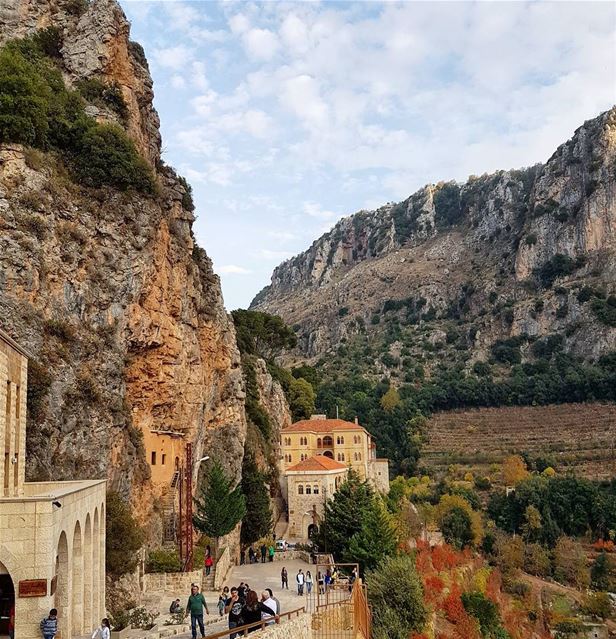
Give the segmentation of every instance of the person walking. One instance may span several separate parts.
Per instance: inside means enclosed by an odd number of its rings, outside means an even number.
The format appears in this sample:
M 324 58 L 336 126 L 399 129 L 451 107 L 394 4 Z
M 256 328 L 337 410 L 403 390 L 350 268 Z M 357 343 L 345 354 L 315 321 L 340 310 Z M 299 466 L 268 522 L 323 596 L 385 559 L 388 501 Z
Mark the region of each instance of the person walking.
M 246 555 L 246 548 L 243 546 L 242 546 L 240 554 L 240 565 L 245 565 Z
M 229 598 L 229 587 L 225 586 L 219 596 L 218 604 L 219 616 L 223 616 L 226 605 Z
M 57 609 L 54 608 L 50 610 L 49 615 L 40 622 L 40 628 L 44 639 L 53 639 L 57 633 L 58 630 Z
M 304 590 L 305 576 L 302 569 L 299 569 L 299 570 L 296 576 L 297 587 L 298 591 L 298 595 L 303 595 Z
M 283 566 L 283 567 L 281 571 L 281 580 L 282 584 L 281 589 L 285 589 L 285 587 L 288 591 L 288 573 L 286 567 Z
M 309 595 L 311 594 L 313 583 L 313 579 L 310 571 L 307 571 L 306 574 L 305 579 L 305 583 L 308 596 Z
M 214 562 L 212 557 L 211 554 L 207 554 L 204 561 L 205 569 L 205 575 L 208 576 L 210 575 L 212 566 L 213 566 Z
M 273 544 L 272 543 L 269 547 L 268 551 L 269 557 L 269 561 L 272 562 L 274 561 L 275 549 Z
M 267 547 L 264 542 L 260 547 L 261 559 L 261 563 L 265 563 L 266 561 Z
M 248 554 L 249 558 L 249 563 L 252 564 L 256 562 L 256 554 L 254 549 L 251 545 L 249 548 Z
M 197 639 L 197 633 L 196 628 L 198 623 L 201 636 L 203 638 L 205 637 L 204 628 L 204 612 L 209 615 L 209 611 L 203 594 L 199 591 L 199 587 L 194 583 L 191 588 L 191 594 L 188 599 L 186 609 L 187 613 L 190 613 L 191 621 L 191 625 L 192 639 Z
M 232 587 L 230 592 L 230 596 L 227 602 L 224 610 L 228 615 L 228 625 L 229 629 L 233 629 L 245 624 L 244 623 L 241 614 L 245 601 L 240 595 L 238 588 Z M 234 639 L 239 636 L 239 633 L 230 633 L 230 639 Z
M 110 623 L 108 618 L 103 618 L 100 626 L 96 629 L 92 635 L 91 639 L 110 639 Z
M 319 570 L 317 574 L 317 579 L 319 591 L 320 594 L 324 594 L 324 581 L 323 574 Z

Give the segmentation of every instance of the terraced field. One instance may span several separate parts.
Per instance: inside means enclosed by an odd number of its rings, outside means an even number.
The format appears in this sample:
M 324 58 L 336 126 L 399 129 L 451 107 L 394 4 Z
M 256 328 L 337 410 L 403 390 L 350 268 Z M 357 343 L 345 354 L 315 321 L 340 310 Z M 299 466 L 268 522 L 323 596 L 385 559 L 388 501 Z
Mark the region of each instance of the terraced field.
M 578 475 L 593 479 L 608 479 L 616 476 L 616 404 L 569 404 L 533 407 L 486 408 L 438 413 L 429 422 L 427 443 L 423 446 L 421 462 L 426 466 L 437 469 L 446 467 L 452 464 L 461 464 L 481 471 L 511 454 L 527 452 L 534 456 L 546 456 L 556 460 L 556 470 L 560 472 L 574 471 Z

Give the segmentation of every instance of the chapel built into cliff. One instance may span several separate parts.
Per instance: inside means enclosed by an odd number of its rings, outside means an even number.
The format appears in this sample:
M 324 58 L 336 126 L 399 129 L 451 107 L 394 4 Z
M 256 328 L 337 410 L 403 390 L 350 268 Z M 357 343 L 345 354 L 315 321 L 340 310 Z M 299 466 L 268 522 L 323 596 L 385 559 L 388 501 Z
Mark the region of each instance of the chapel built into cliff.
M 335 494 L 350 469 L 355 470 L 362 479 L 366 479 L 380 492 L 386 493 L 389 489 L 389 464 L 387 459 L 376 458 L 376 446 L 367 430 L 359 424 L 338 419 L 327 419 L 325 415 L 312 415 L 310 419 L 296 422 L 281 431 L 281 446 L 283 481 L 283 492 L 287 498 L 289 523 L 288 535 L 292 538 L 309 538 L 323 515 L 326 501 Z
M 58 609 L 59 636 L 63 639 L 89 634 L 99 622 L 105 611 L 105 480 L 52 482 L 25 482 L 26 435 L 26 410 L 28 354 L 0 329 L 0 448 L 4 453 L 0 469 L 0 636 L 8 634 L 10 620 L 14 617 L 14 635 L 20 639 L 38 639 L 40 635 L 39 623 L 54 607 Z

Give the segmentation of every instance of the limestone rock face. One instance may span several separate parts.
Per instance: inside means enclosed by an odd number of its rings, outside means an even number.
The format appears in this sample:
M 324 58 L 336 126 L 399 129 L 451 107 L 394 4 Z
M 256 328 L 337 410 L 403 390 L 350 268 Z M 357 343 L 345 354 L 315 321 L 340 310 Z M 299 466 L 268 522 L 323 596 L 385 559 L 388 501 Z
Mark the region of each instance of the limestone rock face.
M 421 343 L 431 340 L 425 335 L 468 323 L 471 356 L 468 365 L 487 356 L 493 341 L 525 333 L 536 338 L 553 333 L 563 333 L 565 350 L 590 360 L 616 347 L 616 329 L 598 321 L 590 306 L 577 300 L 578 289 L 587 285 L 608 295 L 616 290 L 616 107 L 579 127 L 572 139 L 560 146 L 545 165 L 469 178 L 466 184 L 444 183 L 425 186 L 402 203 L 386 205 L 375 211 L 361 211 L 338 222 L 332 230 L 314 242 L 309 249 L 276 267 L 269 285 L 254 298 L 251 308 L 279 314 L 287 323 L 298 326 L 298 351 L 294 359 L 317 361 L 360 333 L 372 336 L 386 332 L 388 318 L 395 317 L 398 326 L 416 326 L 417 337 L 409 355 L 421 354 Z M 576 263 L 573 271 L 557 277 L 552 287 L 539 284 L 540 270 L 555 256 L 566 256 Z M 380 362 L 373 363 L 375 376 L 386 372 Z
M 191 229 L 194 215 L 182 205 L 186 190 L 174 172 L 158 162 L 160 143 L 157 114 L 152 106 L 152 82 L 138 46 L 130 43 L 128 22 L 114 0 L 92 0 L 78 16 L 72 12 L 76 2 L 20 0 L 0 0 L 0 42 L 51 25 L 63 30 L 63 71 L 68 82 L 95 75 L 120 84 L 130 111 L 126 129 L 155 170 L 159 193 L 151 197 L 106 188 L 86 190 L 70 181 L 63 166 L 51 155 L 13 145 L 0 145 L 0 321 L 4 329 L 31 352 L 28 448 L 29 479 L 109 478 L 111 486 L 130 496 L 144 519 L 150 513 L 158 494 L 151 483 L 142 435 L 146 430 L 180 431 L 193 443 L 195 459 L 205 454 L 221 458 L 233 478 L 239 482 L 246 434 L 245 393 L 233 322 L 224 309 L 219 280 L 206 253 L 195 244 Z

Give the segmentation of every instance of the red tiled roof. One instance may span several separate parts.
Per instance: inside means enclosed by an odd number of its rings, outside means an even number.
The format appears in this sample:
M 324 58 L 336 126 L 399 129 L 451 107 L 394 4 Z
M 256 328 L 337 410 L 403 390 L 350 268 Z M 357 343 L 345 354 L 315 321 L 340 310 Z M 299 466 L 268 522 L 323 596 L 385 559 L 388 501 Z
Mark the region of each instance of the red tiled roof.
M 283 429 L 283 432 L 304 432 L 327 433 L 340 430 L 355 430 L 364 431 L 365 429 L 360 425 L 340 419 L 310 419 L 297 422 Z
M 341 470 L 348 468 L 345 464 L 336 461 L 324 455 L 315 455 L 288 468 L 287 471 L 318 471 Z

